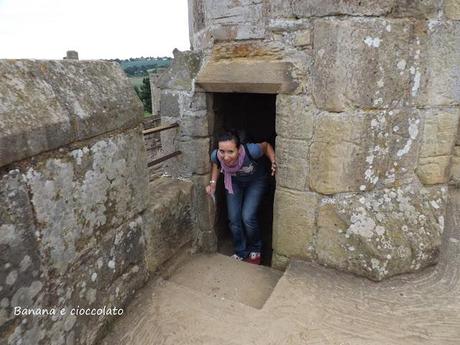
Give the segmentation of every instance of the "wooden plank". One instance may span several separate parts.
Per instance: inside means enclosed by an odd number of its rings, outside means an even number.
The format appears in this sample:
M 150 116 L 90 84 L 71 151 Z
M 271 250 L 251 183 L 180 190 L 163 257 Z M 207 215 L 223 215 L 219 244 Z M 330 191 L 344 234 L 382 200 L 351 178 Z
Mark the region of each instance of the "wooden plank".
M 152 128 L 145 130 L 143 130 L 143 134 L 145 135 L 158 132 L 169 129 L 174 128 L 179 126 L 178 122 L 173 124 L 168 125 L 164 125 Z
M 148 167 L 150 167 L 154 165 L 162 162 L 168 159 L 172 158 L 181 154 L 181 151 L 177 151 L 159 158 L 152 161 L 148 163 Z

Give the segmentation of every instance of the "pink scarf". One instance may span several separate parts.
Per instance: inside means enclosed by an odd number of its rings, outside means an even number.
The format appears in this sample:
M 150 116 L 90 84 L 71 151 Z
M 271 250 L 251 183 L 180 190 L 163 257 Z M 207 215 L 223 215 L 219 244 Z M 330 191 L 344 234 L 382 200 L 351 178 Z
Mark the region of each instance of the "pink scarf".
M 243 145 L 240 145 L 238 156 L 237 164 L 233 166 L 230 166 L 226 165 L 223 159 L 218 152 L 217 157 L 221 165 L 221 170 L 224 174 L 224 183 L 225 187 L 230 194 L 233 194 L 233 189 L 231 176 L 235 176 L 236 172 L 240 170 L 243 164 L 245 157 L 246 153 L 244 148 Z

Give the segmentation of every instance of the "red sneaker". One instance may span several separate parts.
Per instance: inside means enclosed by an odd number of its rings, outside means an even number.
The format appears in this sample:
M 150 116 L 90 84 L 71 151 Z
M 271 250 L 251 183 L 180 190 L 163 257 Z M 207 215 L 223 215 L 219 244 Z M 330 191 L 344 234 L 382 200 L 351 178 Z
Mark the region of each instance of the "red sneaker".
M 246 258 L 246 262 L 257 265 L 260 265 L 261 261 L 261 253 L 259 252 L 250 252 L 250 253 L 247 259 Z

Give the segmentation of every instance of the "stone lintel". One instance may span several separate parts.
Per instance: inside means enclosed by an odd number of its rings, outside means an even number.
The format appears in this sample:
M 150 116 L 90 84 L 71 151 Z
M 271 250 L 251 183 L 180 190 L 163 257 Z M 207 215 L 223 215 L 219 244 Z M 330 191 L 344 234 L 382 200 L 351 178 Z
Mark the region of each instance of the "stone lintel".
M 253 93 L 265 93 L 269 94 L 286 93 L 294 91 L 298 84 L 293 80 L 290 72 L 292 64 L 287 62 L 271 61 L 258 60 L 260 61 L 243 60 L 241 61 L 236 61 L 210 62 L 199 72 L 196 83 L 208 92 L 230 92 Z

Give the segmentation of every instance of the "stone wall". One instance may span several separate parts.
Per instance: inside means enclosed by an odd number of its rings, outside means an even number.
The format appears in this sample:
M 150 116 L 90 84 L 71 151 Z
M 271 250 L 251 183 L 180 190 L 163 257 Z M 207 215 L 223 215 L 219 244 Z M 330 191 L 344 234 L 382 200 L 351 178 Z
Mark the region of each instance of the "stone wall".
M 143 107 L 118 64 L 99 61 L 52 61 L 0 60 L 0 319 L 0 344 L 93 344 L 114 317 L 107 312 L 97 316 L 72 315 L 72 308 L 91 308 L 98 309 L 123 308 L 134 294 L 147 280 L 149 269 L 154 270 L 188 239 L 187 235 L 177 239 L 174 232 L 164 247 L 154 241 L 172 231 L 157 224 L 168 217 L 166 212 L 155 211 L 149 192 L 146 154 L 142 134 Z M 185 212 L 190 206 L 191 189 L 180 184 L 183 215 L 177 218 L 192 225 L 190 213 Z M 15 315 L 15 307 L 20 307 L 21 314 L 27 309 L 57 311 L 56 316 Z M 155 259 L 155 265 L 146 263 L 146 257 Z
M 213 122 L 212 103 L 208 101 L 206 119 L 204 105 L 195 109 L 186 94 L 192 95 L 192 99 L 204 99 L 200 86 L 209 92 L 248 92 L 277 93 L 276 153 L 279 165 L 274 210 L 274 265 L 281 268 L 293 257 L 299 257 L 378 280 L 393 275 L 417 270 L 437 262 L 444 224 L 447 183 L 460 181 L 459 107 L 460 103 L 460 12 L 456 1 L 343 1 L 289 0 L 229 1 L 189 0 L 190 38 L 194 54 L 202 56 L 199 74 L 186 78 L 189 89 L 182 91 L 167 91 L 167 99 L 176 99 L 182 122 L 192 134 L 179 138 L 179 144 L 189 147 L 192 138 L 195 152 L 183 156 L 186 171 L 202 177 L 210 167 L 203 159 L 209 151 L 209 124 Z
M 209 181 L 210 164 L 209 155 L 213 124 L 212 107 L 209 99 L 203 89 L 195 85 L 195 79 L 201 64 L 201 54 L 193 52 L 182 52 L 174 50 L 174 59 L 170 68 L 161 74 L 156 83 L 156 87 L 160 90 L 159 111 L 161 118 L 162 124 L 178 123 L 180 127 L 176 130 L 169 130 L 161 133 L 161 141 L 164 152 L 181 151 L 181 155 L 164 162 L 163 167 L 166 173 L 171 176 L 193 181 L 192 214 L 196 225 L 193 240 L 195 248 L 211 252 L 216 250 L 217 238 L 214 229 L 214 206 L 211 199 L 207 197 L 204 189 Z

